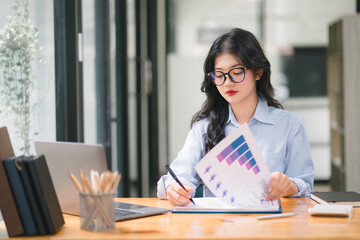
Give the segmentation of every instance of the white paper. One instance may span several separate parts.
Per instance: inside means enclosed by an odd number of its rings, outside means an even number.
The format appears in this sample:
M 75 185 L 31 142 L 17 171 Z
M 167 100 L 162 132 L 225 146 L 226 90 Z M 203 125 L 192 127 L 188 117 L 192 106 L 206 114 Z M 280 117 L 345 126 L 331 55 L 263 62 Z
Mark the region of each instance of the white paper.
M 215 197 L 206 197 L 204 198 L 193 198 L 195 205 L 191 202 L 184 206 L 176 206 L 171 210 L 174 212 L 230 212 L 235 212 L 233 213 L 240 212 L 270 212 L 279 210 L 279 205 L 278 201 L 263 201 L 261 206 L 254 207 L 250 208 L 237 208 L 232 205 L 228 204 L 220 199 Z
M 259 207 L 269 194 L 268 190 L 268 185 L 271 179 L 270 172 L 254 139 L 247 124 L 243 124 L 237 129 L 219 143 L 210 151 L 205 155 L 201 161 L 197 164 L 195 168 L 203 182 L 212 192 L 216 197 L 237 208 L 250 207 Z

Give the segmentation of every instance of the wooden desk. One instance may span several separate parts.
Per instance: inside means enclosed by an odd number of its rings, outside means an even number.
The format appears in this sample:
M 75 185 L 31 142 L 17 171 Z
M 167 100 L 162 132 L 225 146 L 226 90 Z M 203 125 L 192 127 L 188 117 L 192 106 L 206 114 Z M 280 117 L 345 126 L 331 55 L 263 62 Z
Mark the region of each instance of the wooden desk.
M 176 214 L 170 213 L 149 217 L 125 221 L 116 223 L 116 229 L 106 232 L 96 233 L 80 230 L 79 217 L 67 215 L 64 215 L 66 224 L 56 235 L 41 237 L 37 236 L 36 239 L 242 239 L 240 238 L 262 239 L 360 239 L 360 208 L 355 208 L 354 213 L 351 219 L 345 218 L 323 217 L 310 217 L 306 210 L 315 203 L 309 198 L 282 198 L 283 212 L 296 212 L 295 217 L 264 220 L 256 220 L 257 214 Z M 129 199 L 118 199 L 122 201 L 160 207 L 171 209 L 171 205 L 165 200 L 141 198 Z M 19 237 L 15 240 L 28 239 L 30 238 Z

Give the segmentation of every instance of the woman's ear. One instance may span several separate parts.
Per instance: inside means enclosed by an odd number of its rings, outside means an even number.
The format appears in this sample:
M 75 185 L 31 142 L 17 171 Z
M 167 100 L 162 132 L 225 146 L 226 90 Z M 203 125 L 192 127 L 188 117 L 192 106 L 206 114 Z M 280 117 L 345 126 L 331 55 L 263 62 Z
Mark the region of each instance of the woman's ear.
M 260 80 L 263 74 L 264 70 L 263 69 L 259 69 L 255 71 L 255 78 L 256 80 Z

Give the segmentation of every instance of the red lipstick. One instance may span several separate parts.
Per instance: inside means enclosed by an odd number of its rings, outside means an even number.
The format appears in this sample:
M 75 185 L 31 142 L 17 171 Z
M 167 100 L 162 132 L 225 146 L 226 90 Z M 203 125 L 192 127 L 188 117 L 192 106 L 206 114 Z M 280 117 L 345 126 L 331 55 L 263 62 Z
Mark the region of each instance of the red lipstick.
M 227 90 L 226 93 L 229 97 L 230 96 L 234 95 L 239 91 L 231 90 Z

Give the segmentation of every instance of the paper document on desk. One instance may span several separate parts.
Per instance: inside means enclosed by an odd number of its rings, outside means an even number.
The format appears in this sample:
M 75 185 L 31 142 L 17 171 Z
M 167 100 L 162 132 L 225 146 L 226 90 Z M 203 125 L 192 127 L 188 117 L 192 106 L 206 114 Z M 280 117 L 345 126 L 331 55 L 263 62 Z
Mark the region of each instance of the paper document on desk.
M 239 208 L 229 204 L 218 198 L 214 197 L 207 197 L 205 198 L 193 198 L 195 205 L 191 202 L 184 206 L 175 206 L 171 211 L 174 213 L 271 213 L 279 213 L 283 211 L 279 202 L 281 200 L 275 201 L 263 201 L 261 206 L 253 207 L 243 207 Z
M 253 136 L 247 124 L 243 124 L 237 129 L 215 146 L 212 150 L 207 153 L 201 161 L 197 164 L 195 168 L 203 182 L 212 192 L 216 197 L 237 208 L 246 207 L 257 207 L 262 205 L 261 203 L 265 200 L 268 194 L 268 185 L 271 179 L 270 172 L 265 162 Z

